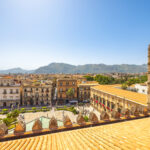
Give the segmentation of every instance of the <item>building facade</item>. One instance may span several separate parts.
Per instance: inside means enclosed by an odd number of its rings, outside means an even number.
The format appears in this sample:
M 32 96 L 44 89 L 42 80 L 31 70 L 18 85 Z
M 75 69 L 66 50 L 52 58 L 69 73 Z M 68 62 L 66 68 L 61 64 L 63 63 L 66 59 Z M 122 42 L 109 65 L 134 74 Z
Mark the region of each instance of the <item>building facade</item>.
M 52 97 L 52 84 L 44 84 L 38 83 L 40 84 L 33 84 L 29 85 L 31 84 L 27 85 L 25 83 L 22 87 L 22 105 L 25 106 L 33 106 L 40 105 L 38 106 L 45 105 L 51 105 Z
M 87 82 L 85 83 L 78 84 L 78 97 L 79 101 L 88 100 L 90 100 L 90 95 L 91 87 L 96 86 L 99 84 L 96 82 Z
M 77 100 L 77 81 L 78 80 L 69 78 L 66 78 L 62 79 L 58 79 L 57 82 L 57 99 L 58 103 L 64 104 L 67 103 L 71 100 Z M 71 97 L 67 95 L 67 91 L 70 89 L 74 90 L 73 91 L 73 95 Z
M 20 105 L 20 84 L 16 82 L 10 77 L 0 77 L 0 106 L 3 107 L 11 107 L 13 106 L 11 105 L 16 106 Z
M 147 95 L 138 93 L 125 90 L 119 89 L 119 88 L 107 85 L 100 85 L 91 88 L 91 103 L 96 109 L 100 111 L 102 110 L 109 111 L 109 112 L 115 110 L 120 112 L 120 113 L 124 111 L 126 109 L 133 110 L 137 109 L 142 113 L 147 106 Z

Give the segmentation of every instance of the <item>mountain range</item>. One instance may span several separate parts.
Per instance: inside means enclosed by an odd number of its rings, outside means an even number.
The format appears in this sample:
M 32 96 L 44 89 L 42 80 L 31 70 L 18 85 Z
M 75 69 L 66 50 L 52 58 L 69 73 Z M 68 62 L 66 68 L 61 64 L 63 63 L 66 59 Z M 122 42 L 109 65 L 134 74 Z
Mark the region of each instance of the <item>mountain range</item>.
M 117 65 L 113 65 L 97 64 L 93 64 L 77 65 L 77 66 L 64 63 L 52 63 L 46 66 L 40 67 L 38 69 L 32 70 L 25 70 L 21 68 L 16 68 L 5 70 L 0 70 L 0 74 L 4 74 L 15 73 L 13 74 L 20 73 L 31 73 L 44 74 L 65 73 L 99 73 L 110 73 L 114 72 L 129 73 L 134 73 L 147 72 L 147 66 L 146 64 L 140 65 L 125 64 Z

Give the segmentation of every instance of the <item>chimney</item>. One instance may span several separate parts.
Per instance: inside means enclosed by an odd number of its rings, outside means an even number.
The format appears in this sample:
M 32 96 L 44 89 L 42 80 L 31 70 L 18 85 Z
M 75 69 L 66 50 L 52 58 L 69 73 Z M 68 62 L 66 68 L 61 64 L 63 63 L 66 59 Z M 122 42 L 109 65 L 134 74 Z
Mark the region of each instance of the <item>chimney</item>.
M 148 80 L 147 84 L 148 88 L 147 95 L 147 100 L 148 110 L 150 110 L 150 44 L 148 47 Z

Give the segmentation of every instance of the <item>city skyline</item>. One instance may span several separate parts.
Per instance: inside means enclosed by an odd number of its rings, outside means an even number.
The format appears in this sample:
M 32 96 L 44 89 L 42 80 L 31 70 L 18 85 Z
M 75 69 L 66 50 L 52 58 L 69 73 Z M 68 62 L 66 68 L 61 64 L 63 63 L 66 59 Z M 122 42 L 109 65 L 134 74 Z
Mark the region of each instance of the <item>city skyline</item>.
M 53 62 L 65 63 L 74 65 L 95 64 L 101 64 L 101 63 L 110 65 L 113 64 L 146 64 L 147 60 L 147 46 L 150 42 L 150 33 L 149 28 L 150 22 L 147 18 L 149 17 L 149 1 L 145 0 L 145 3 L 142 3 L 138 0 L 120 2 L 119 0 L 109 1 L 100 1 L 96 0 L 94 4 L 92 1 L 72 1 L 65 0 L 63 1 L 51 1 L 45 0 L 41 1 L 29 0 L 24 1 L 15 0 L 11 1 L 0 1 L 0 51 L 1 55 L 0 64 L 0 69 L 7 69 L 20 67 L 24 69 L 35 69 L 41 66 L 47 65 Z

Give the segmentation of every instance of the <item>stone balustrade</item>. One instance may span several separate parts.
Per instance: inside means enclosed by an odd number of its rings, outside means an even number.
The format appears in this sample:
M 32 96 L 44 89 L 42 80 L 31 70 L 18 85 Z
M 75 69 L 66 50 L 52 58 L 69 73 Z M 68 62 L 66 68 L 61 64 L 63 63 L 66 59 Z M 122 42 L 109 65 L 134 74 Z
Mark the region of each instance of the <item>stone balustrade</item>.
M 65 127 L 71 127 L 72 125 L 72 123 L 69 117 L 67 116 L 65 116 L 63 120 L 64 126 Z
M 34 123 L 32 129 L 33 132 L 40 132 L 43 128 L 42 129 L 42 124 L 40 120 L 38 118 Z
M 86 123 L 82 114 L 79 114 L 77 118 L 77 124 L 81 125 L 85 125 L 85 123 Z
M 94 112 L 90 112 L 89 117 L 89 121 L 93 123 L 98 123 L 98 118 Z
M 20 121 L 16 124 L 16 126 L 14 132 L 16 134 L 21 134 L 25 132 L 26 130 L 26 126 L 24 122 Z
M 57 121 L 55 117 L 52 117 L 49 123 L 49 129 L 52 130 L 56 130 L 58 127 Z

